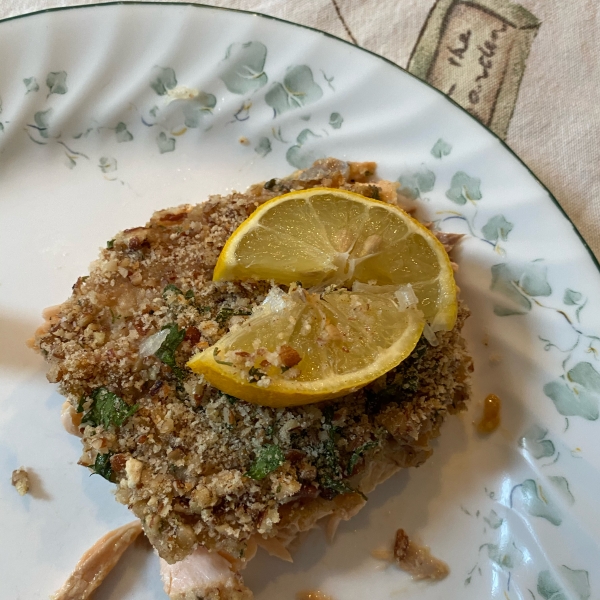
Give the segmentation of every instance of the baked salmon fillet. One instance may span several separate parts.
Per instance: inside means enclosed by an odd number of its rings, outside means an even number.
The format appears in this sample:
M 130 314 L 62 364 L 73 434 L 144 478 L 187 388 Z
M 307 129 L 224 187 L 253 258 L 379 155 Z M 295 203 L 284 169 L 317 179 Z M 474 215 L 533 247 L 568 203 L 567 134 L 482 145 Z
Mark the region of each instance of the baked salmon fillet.
M 259 547 L 289 560 L 288 547 L 297 535 L 327 518 L 330 532 L 364 506 L 372 489 L 401 468 L 420 466 L 432 453 L 431 445 L 447 415 L 463 410 L 469 397 L 472 363 L 460 331 L 469 312 L 461 301 L 454 330 L 438 333 L 435 347 L 423 337 L 408 358 L 386 374 L 360 390 L 336 400 L 288 408 L 268 408 L 227 396 L 184 366 L 193 354 L 217 342 L 231 327 L 244 321 L 269 293 L 269 282 L 212 282 L 213 270 L 220 252 L 230 235 L 261 203 L 287 192 L 319 186 L 349 190 L 415 211 L 416 203 L 402 196 L 395 183 L 376 179 L 374 163 L 349 163 L 331 158 L 320 160 L 304 171 L 251 186 L 246 192 L 211 196 L 206 202 L 156 212 L 146 226 L 122 231 L 107 243 L 87 275 L 78 279 L 67 302 L 46 313 L 46 323 L 36 332 L 35 345 L 48 362 L 48 378 L 67 399 L 62 414 L 67 429 L 81 437 L 83 450 L 79 463 L 114 483 L 116 500 L 128 506 L 140 520 L 146 535 L 162 559 L 166 579 L 171 583 L 176 572 L 188 583 L 194 579 L 194 555 L 220 576 L 173 591 L 172 597 L 251 598 L 237 574 Z M 459 236 L 435 233 L 450 254 Z M 283 463 L 268 460 L 274 446 L 286 457 Z M 231 567 L 232 577 L 224 576 L 223 558 Z

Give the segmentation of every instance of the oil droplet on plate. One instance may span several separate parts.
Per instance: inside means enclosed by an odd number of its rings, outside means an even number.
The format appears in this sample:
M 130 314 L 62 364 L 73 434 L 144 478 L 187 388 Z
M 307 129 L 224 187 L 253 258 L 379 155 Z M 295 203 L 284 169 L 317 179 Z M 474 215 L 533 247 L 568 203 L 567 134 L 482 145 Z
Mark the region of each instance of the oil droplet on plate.
M 480 433 L 491 433 L 497 429 L 500 424 L 500 410 L 502 403 L 496 394 L 488 394 L 483 402 L 483 415 L 477 426 L 477 431 Z
M 497 395 L 493 394 L 489 394 L 484 400 L 483 415 L 480 421 L 476 425 L 478 432 L 482 434 L 489 434 L 496 430 L 500 424 L 501 399 Z

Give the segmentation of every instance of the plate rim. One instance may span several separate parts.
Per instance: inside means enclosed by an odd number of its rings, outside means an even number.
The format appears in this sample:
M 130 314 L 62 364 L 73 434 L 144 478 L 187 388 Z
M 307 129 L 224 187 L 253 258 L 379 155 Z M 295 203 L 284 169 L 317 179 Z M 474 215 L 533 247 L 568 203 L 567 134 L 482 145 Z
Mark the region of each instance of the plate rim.
M 2 18 L 0 20 L 0 24 L 42 14 L 89 8 L 101 8 L 111 6 L 157 6 L 190 7 L 204 9 L 209 9 L 254 16 L 282 23 L 315 32 L 371 55 L 383 61 L 426 86 L 459 109 L 477 125 L 485 130 L 494 138 L 521 164 L 548 195 L 565 220 L 570 224 L 590 258 L 599 275 L 600 273 L 600 259 L 596 257 L 590 246 L 575 224 L 555 196 L 518 154 L 498 135 L 468 112 L 465 108 L 431 84 L 411 73 L 405 68 L 376 52 L 317 28 L 260 12 L 223 6 L 214 6 L 197 2 L 169 0 L 150 1 L 146 0 L 111 0 L 107 2 L 94 2 L 87 4 L 79 4 L 68 6 L 57 6 Z

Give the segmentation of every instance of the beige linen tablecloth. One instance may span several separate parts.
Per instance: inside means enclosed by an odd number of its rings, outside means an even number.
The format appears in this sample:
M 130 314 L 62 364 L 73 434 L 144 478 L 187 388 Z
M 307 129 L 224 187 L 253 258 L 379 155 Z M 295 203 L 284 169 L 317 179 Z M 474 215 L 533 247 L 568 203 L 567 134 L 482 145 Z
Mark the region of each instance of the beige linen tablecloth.
M 256 11 L 318 28 L 382 55 L 431 83 L 452 97 L 504 139 L 551 191 L 579 229 L 596 255 L 600 253 L 600 0 L 519 0 L 519 4 L 503 0 L 248 0 L 205 0 L 204 4 Z M 52 7 L 99 3 L 103 0 L 0 0 L 0 19 Z

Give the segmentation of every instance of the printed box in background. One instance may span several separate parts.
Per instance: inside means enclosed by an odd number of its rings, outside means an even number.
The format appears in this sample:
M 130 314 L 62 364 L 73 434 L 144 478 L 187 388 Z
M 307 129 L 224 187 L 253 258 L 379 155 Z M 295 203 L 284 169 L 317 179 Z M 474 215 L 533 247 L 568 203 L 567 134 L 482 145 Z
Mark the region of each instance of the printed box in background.
M 418 39 L 409 61 L 408 71 L 425 80 L 452 98 L 504 140 L 516 104 L 519 86 L 524 73 L 526 61 L 533 41 L 540 25 L 539 20 L 524 8 L 505 0 L 439 0 L 432 9 Z

